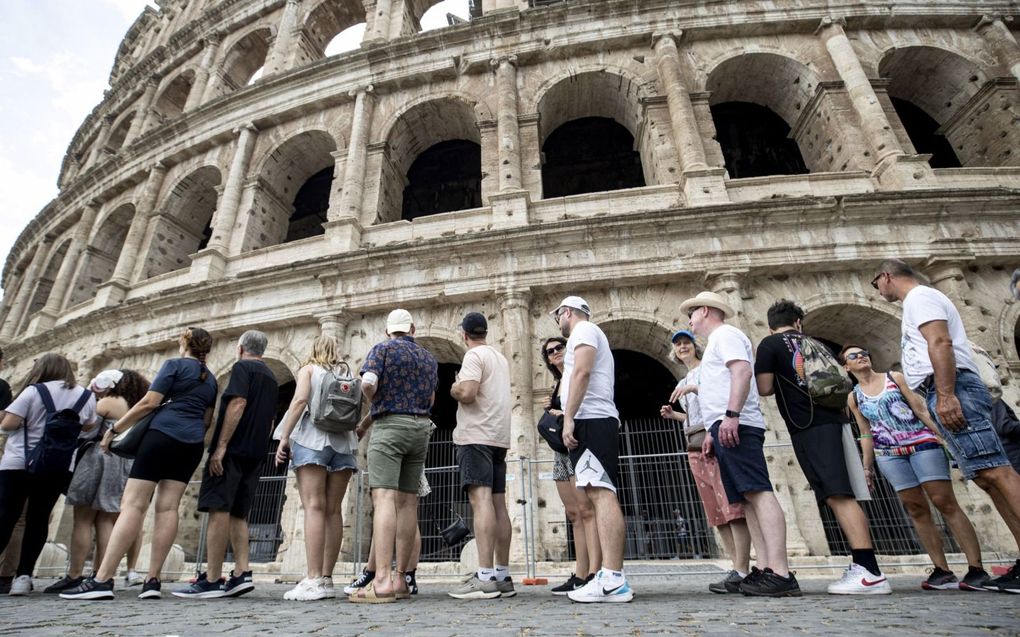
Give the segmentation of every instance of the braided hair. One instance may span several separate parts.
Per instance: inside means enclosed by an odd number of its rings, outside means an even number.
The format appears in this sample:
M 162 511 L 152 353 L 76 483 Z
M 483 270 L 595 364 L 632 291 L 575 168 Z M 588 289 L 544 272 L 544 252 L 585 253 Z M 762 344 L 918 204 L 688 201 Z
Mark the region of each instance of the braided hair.
M 207 331 L 201 328 L 193 327 L 189 327 L 180 338 L 181 343 L 185 346 L 186 350 L 198 360 L 201 366 L 200 381 L 205 381 L 208 376 L 208 369 L 206 366 L 206 358 L 212 347 L 212 337 Z

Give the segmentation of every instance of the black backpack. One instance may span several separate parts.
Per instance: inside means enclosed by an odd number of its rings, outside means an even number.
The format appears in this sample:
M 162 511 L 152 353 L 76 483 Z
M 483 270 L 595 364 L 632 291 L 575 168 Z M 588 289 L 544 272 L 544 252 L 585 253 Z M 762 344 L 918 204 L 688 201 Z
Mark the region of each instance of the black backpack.
M 86 388 L 72 408 L 57 410 L 48 388 L 43 383 L 34 385 L 44 405 L 46 416 L 42 438 L 30 451 L 28 447 L 27 423 L 24 429 L 24 434 L 26 457 L 26 470 L 31 474 L 53 474 L 69 472 L 72 458 L 77 448 L 78 440 L 82 427 L 79 414 L 91 397 L 91 392 Z

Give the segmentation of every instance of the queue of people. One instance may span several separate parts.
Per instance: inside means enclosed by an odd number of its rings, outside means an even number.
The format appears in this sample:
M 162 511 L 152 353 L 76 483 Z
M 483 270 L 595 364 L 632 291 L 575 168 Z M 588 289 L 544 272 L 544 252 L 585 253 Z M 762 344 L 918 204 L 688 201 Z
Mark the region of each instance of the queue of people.
M 902 372 L 874 370 L 866 344 L 847 344 L 834 363 L 802 329 L 803 309 L 782 299 L 767 311 L 770 334 L 755 349 L 745 334 L 728 322 L 736 313 L 724 297 L 706 290 L 678 307 L 688 326 L 671 335 L 672 353 L 687 371 L 659 412 L 683 428 L 691 467 L 709 524 L 716 528 L 732 564 L 728 575 L 708 588 L 714 593 L 787 598 L 803 594 L 788 561 L 785 513 L 774 493 L 765 458 L 762 397 L 775 396 L 799 465 L 817 499 L 830 507 L 851 548 L 851 564 L 827 592 L 851 595 L 889 594 L 892 589 L 881 569 L 862 506 L 878 470 L 898 493 L 934 566 L 922 588 L 1020 592 L 1020 560 L 994 580 L 984 569 L 975 529 L 952 493 L 947 451 L 965 475 L 988 493 L 1020 548 L 1020 481 L 992 424 L 992 401 L 981 379 L 958 312 L 946 296 L 924 284 L 903 260 L 883 261 L 871 283 L 886 300 L 904 302 Z M 331 578 L 342 542 L 342 501 L 355 471 L 358 439 L 370 434 L 367 451 L 373 511 L 372 555 L 363 573 L 343 591 L 352 603 L 392 603 L 418 593 L 414 573 L 421 547 L 416 504 L 429 490 L 424 470 L 438 379 L 437 360 L 416 341 L 412 314 L 398 308 L 387 316 L 386 337 L 369 351 L 356 376 L 341 358 L 337 341 L 327 334 L 316 339 L 297 377 L 294 399 L 275 429 L 278 381 L 263 360 L 267 336 L 253 329 L 241 335 L 203 468 L 198 510 L 209 513 L 207 571 L 172 595 L 187 599 L 238 597 L 255 589 L 249 562 L 247 519 L 271 436 L 279 440 L 275 460 L 295 472 L 304 516 L 305 575 L 284 599 L 307 601 L 337 597 Z M 45 591 L 76 600 L 113 599 L 115 570 L 126 555 L 132 572 L 145 514 L 152 503 L 156 514 L 150 557 L 139 598 L 162 597 L 162 567 L 178 531 L 178 504 L 204 453 L 219 387 L 205 364 L 213 339 L 204 329 L 188 328 L 179 340 L 179 357 L 165 361 L 151 384 L 134 370 L 107 370 L 85 388 L 77 386 L 70 361 L 57 353 L 40 356 L 0 422 L 9 439 L 0 462 L 0 550 L 7 548 L 22 517 L 25 528 L 10 593 L 23 596 L 32 590 L 32 573 L 47 536 L 50 513 L 62 492 L 75 510 L 68 573 Z M 556 382 L 544 408 L 559 428 L 552 478 L 574 530 L 576 561 L 572 576 L 551 591 L 580 603 L 629 603 L 635 594 L 624 572 L 625 521 L 619 498 L 619 414 L 614 402 L 614 359 L 606 334 L 591 320 L 592 308 L 580 296 L 567 296 L 550 314 L 560 333 L 542 340 L 540 354 Z M 516 595 L 508 563 L 512 532 L 506 504 L 506 455 L 511 446 L 511 363 L 487 341 L 490 326 L 483 313 L 469 312 L 459 325 L 466 352 L 450 393 L 458 407 L 454 439 L 461 488 L 473 512 L 479 569 L 448 592 L 455 599 L 482 600 Z M 951 571 L 930 513 L 929 501 L 941 512 L 968 559 L 968 571 L 960 579 Z M 109 454 L 116 437 L 137 426 L 142 435 L 131 460 Z M 80 430 L 72 464 L 59 462 L 58 427 Z M 91 577 L 83 574 L 94 531 L 96 548 Z M 863 458 L 857 454 L 847 413 L 856 421 Z M 233 549 L 234 571 L 222 573 L 228 544 Z M 837 372 L 856 380 L 840 389 Z M 360 417 L 362 395 L 369 413 Z

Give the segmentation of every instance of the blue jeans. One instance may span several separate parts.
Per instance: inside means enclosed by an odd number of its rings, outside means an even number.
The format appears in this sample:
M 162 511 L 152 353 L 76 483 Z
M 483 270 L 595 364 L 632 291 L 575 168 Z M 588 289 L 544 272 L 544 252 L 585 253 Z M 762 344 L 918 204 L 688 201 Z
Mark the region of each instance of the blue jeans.
M 968 370 L 957 370 L 955 393 L 960 402 L 967 425 L 965 429 L 955 432 L 948 430 L 940 421 L 935 410 L 937 393 L 933 388 L 928 391 L 926 400 L 929 411 L 935 421 L 946 444 L 966 479 L 971 479 L 984 470 L 1001 466 L 1009 466 L 1009 462 L 1000 440 L 991 423 L 991 396 L 981 380 L 979 375 Z

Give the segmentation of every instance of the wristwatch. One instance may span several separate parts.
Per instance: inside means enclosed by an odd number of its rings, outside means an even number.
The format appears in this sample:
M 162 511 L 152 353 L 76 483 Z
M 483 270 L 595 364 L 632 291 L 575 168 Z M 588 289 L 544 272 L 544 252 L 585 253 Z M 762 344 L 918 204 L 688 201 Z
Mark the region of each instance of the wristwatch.
M 725 417 L 730 418 L 739 418 L 741 412 L 737 411 L 728 410 L 728 408 L 725 412 Z

